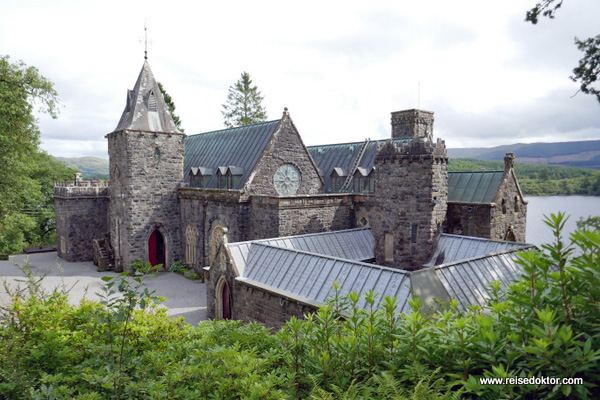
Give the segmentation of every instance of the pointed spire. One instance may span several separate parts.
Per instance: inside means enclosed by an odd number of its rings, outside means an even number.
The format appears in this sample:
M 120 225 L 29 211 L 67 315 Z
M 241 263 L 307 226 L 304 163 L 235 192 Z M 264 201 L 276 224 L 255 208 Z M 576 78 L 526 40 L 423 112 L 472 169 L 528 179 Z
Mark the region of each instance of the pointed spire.
M 114 131 L 129 130 L 136 130 L 152 132 L 179 133 L 168 110 L 168 108 L 160 91 L 147 61 L 145 61 L 141 71 L 135 84 L 134 89 L 127 92 L 126 105 L 120 120 Z

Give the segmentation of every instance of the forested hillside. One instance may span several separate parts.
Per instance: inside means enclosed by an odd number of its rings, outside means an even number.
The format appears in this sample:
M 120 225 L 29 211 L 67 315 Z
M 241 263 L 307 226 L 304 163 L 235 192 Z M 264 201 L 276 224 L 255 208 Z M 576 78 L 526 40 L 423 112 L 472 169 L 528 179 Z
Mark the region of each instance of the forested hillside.
M 109 163 L 107 159 L 89 156 L 85 157 L 68 158 L 62 157 L 53 157 L 58 161 L 62 162 L 68 166 L 79 170 L 83 175 L 83 179 L 108 179 L 109 175 Z
M 592 169 L 547 165 L 515 163 L 515 172 L 519 181 L 520 187 L 525 195 L 600 195 L 600 172 Z M 490 161 L 471 159 L 451 158 L 449 162 L 449 171 L 504 170 L 504 163 L 501 161 Z
M 600 169 L 600 140 L 591 140 L 589 141 L 576 141 L 552 143 L 538 143 L 526 144 L 522 143 L 486 148 L 452 148 L 448 149 L 448 155 L 452 158 L 470 158 L 484 160 L 502 160 L 506 152 L 513 152 L 516 158 L 516 162 L 521 163 L 544 164 L 587 168 Z

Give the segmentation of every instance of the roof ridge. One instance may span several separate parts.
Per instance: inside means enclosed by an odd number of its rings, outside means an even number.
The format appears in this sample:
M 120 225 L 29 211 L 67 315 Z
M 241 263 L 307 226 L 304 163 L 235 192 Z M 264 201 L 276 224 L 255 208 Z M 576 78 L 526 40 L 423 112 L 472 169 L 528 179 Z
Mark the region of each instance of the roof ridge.
M 296 252 L 294 253 L 309 255 L 315 257 L 323 258 L 338 261 L 355 264 L 358 264 L 369 267 L 383 270 L 410 276 L 413 271 L 404 270 L 399 268 L 395 268 L 354 260 L 337 257 L 323 254 L 313 253 L 308 251 L 276 246 L 275 245 L 257 242 L 250 242 L 253 244 L 260 246 L 276 249 L 283 251 Z
M 192 137 L 204 135 L 213 133 L 217 133 L 229 131 L 233 132 L 234 131 L 246 129 L 269 124 L 278 123 L 282 120 L 281 119 L 277 119 L 275 120 L 267 121 L 259 123 L 246 125 L 230 128 L 228 128 L 217 130 L 188 135 L 188 137 Z

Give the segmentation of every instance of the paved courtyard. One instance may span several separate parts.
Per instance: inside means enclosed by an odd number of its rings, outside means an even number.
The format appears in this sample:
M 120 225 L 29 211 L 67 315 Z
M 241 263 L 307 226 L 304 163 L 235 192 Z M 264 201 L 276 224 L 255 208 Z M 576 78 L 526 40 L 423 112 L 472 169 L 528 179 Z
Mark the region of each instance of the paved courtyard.
M 12 287 L 18 284 L 18 280 L 23 278 L 23 273 L 13 263 L 23 264 L 27 258 L 33 271 L 39 275 L 48 274 L 43 281 L 43 286 L 48 290 L 63 284 L 68 288 L 72 288 L 69 293 L 70 301 L 75 305 L 84 297 L 91 300 L 98 300 L 97 293 L 101 292 L 102 276 L 117 276 L 118 274 L 111 271 L 103 272 L 96 272 L 96 266 L 91 262 L 68 262 L 58 258 L 56 252 L 50 252 L 25 255 L 11 255 L 9 261 L 0 261 L 0 280 L 5 281 Z M 174 317 L 184 317 L 187 322 L 192 325 L 197 325 L 199 321 L 206 320 L 206 298 L 205 285 L 197 281 L 191 281 L 178 274 L 166 272 L 160 272 L 157 278 L 146 279 L 147 287 L 151 290 L 156 290 L 156 295 L 168 299 L 160 305 L 168 308 L 167 315 Z M 0 306 L 9 305 L 11 300 L 5 290 L 4 285 L 0 285 Z

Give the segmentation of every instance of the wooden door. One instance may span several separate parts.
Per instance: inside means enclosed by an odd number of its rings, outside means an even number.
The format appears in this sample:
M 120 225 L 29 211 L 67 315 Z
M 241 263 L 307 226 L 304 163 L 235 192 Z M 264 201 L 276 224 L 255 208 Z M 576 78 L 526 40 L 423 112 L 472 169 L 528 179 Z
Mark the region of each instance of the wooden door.
M 165 267 L 165 258 L 166 248 L 163 235 L 157 230 L 154 230 L 150 236 L 148 243 L 148 249 L 149 253 L 148 255 L 148 259 L 151 265 L 154 266 L 161 264 Z
M 224 282 L 222 293 L 222 311 L 223 313 L 222 318 L 225 319 L 231 319 L 230 295 L 228 286 L 226 282 Z

